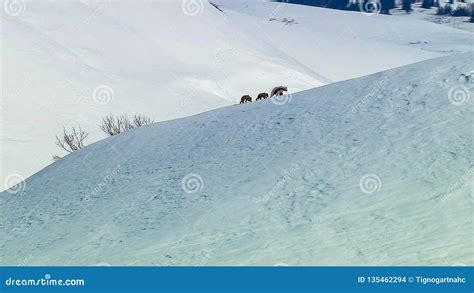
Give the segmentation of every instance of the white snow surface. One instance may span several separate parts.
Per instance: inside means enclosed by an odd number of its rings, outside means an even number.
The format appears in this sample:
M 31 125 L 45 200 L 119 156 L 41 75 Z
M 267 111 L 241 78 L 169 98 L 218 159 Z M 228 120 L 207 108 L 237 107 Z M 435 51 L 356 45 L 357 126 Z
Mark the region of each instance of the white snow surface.
M 87 141 L 91 143 L 105 137 L 98 128 L 101 118 L 107 114 L 146 114 L 159 121 L 183 117 L 234 104 L 245 94 L 255 95 L 278 85 L 286 85 L 293 93 L 337 81 L 357 77 L 443 55 L 472 50 L 473 33 L 404 17 L 374 16 L 305 6 L 253 1 L 215 1 L 222 12 L 206 1 L 194 1 L 198 7 L 184 7 L 182 1 L 26 1 L 23 13 L 17 16 L 1 14 L 2 88 L 0 147 L 1 164 L 0 173 L 0 190 L 9 187 L 9 176 L 26 178 L 51 162 L 52 154 L 63 155 L 54 143 L 54 135 L 61 132 L 62 127 L 81 126 L 90 133 Z
M 176 120 L 156 123 L 97 142 L 58 161 L 29 178 L 16 194 L 0 193 L 1 225 L 0 258 L 5 265 L 214 265 L 474 265 L 473 235 L 473 99 L 467 99 L 474 89 L 474 83 L 462 76 L 472 71 L 474 53 L 464 53 L 421 62 L 356 79 L 344 81 L 283 97 L 284 104 L 277 105 L 270 99 L 242 105 L 235 105 Z

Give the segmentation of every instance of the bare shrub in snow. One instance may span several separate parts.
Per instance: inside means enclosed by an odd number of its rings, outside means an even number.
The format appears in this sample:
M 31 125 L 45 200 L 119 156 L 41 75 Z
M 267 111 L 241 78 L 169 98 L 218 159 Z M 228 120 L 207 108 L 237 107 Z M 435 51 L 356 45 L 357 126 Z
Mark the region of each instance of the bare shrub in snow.
M 83 130 L 79 126 L 78 128 L 72 127 L 69 131 L 63 126 L 63 132 L 60 136 L 56 135 L 56 140 L 55 144 L 65 151 L 71 153 L 84 147 L 84 141 L 89 134 Z M 53 158 L 54 161 L 61 159 L 61 157 L 54 155 Z
M 139 127 L 150 124 L 154 122 L 151 118 L 144 115 L 135 115 L 132 120 L 133 124 L 135 127 Z
M 111 114 L 102 119 L 102 123 L 99 128 L 105 133 L 110 136 L 116 135 L 125 131 L 135 128 L 150 124 L 154 122 L 151 118 L 144 115 L 134 115 L 131 119 L 126 115 L 115 116 Z
M 100 129 L 105 133 L 110 136 L 112 136 L 123 132 L 127 130 L 128 128 L 128 119 L 125 115 L 119 116 L 108 115 L 102 119 L 102 124 L 100 125 Z

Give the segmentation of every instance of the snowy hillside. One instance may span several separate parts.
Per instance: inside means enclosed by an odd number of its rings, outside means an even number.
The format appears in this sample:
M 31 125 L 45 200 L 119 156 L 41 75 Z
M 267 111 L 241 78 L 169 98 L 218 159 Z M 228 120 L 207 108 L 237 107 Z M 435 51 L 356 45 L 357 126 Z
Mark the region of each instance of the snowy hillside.
M 283 265 L 474 265 L 472 230 L 473 122 L 473 53 L 465 53 L 423 62 L 302 92 L 279 99 L 232 106 L 177 120 L 153 124 L 95 143 L 47 167 L 16 188 L 17 194 L 1 193 L 0 200 L 2 237 L 0 256 L 7 265 Z
M 9 184 L 8 176 L 27 177 L 50 163 L 52 154 L 62 155 L 54 144 L 54 135 L 60 132 L 63 126 L 81 126 L 91 133 L 87 142 L 93 142 L 104 137 L 97 127 L 101 117 L 109 113 L 147 114 L 159 121 L 182 117 L 233 104 L 244 94 L 256 95 L 259 91 L 269 91 L 273 86 L 283 84 L 295 92 L 443 55 L 469 50 L 473 34 L 431 23 L 395 17 L 374 16 L 277 3 L 216 1 L 217 8 L 206 1 L 194 1 L 197 5 L 187 5 L 190 1 L 26 1 L 22 7 L 5 6 L 1 18 L 2 58 L 1 150 L 0 189 Z

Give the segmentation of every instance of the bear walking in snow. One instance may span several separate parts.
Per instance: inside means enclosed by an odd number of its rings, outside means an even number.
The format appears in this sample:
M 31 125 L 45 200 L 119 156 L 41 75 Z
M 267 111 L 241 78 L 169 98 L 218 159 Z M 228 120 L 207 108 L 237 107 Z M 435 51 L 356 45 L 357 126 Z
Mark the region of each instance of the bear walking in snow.
M 260 100 L 265 99 L 269 97 L 268 93 L 263 92 L 261 93 L 257 96 L 256 100 Z
M 262 100 L 266 99 L 270 97 L 271 98 L 275 96 L 280 96 L 284 95 L 284 93 L 288 91 L 287 87 L 283 86 L 280 86 L 276 87 L 272 90 L 270 96 L 269 94 L 265 92 L 261 92 L 257 97 L 256 100 Z M 248 95 L 245 95 L 241 97 L 240 104 L 243 104 L 248 102 L 252 102 L 252 97 Z
M 276 96 L 280 96 L 284 94 L 284 92 L 287 92 L 288 91 L 287 87 L 283 86 L 277 86 L 279 87 L 275 87 L 271 92 L 270 98 L 271 97 Z
M 245 95 L 241 97 L 240 105 L 241 104 L 249 102 L 252 102 L 252 98 L 248 95 Z

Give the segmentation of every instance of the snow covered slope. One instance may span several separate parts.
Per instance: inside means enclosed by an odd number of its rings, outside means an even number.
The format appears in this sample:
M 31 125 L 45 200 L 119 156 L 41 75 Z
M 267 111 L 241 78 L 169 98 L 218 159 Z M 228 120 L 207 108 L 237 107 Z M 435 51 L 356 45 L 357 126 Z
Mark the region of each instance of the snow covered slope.
M 153 124 L 95 143 L 60 160 L 26 180 L 25 185 L 16 186 L 17 194 L 0 193 L 0 220 L 2 232 L 0 255 L 6 265 L 28 264 L 33 265 L 94 265 L 99 264 L 130 265 L 429 265 L 474 264 L 472 208 L 473 144 L 473 100 L 468 98 L 474 90 L 473 53 L 465 53 L 423 62 L 286 96 L 279 100 L 268 100 L 232 106 L 181 119 Z
M 376 16 L 276 3 L 218 1 L 219 9 L 204 1 L 187 1 L 27 1 L 17 12 L 4 9 L 1 19 L 2 56 L 1 153 L 0 183 L 10 183 L 5 178 L 14 173 L 27 177 L 51 162 L 51 154 L 61 155 L 54 143 L 54 134 L 60 132 L 63 126 L 81 126 L 91 133 L 87 141 L 92 142 L 104 137 L 97 127 L 101 117 L 109 113 L 148 114 L 158 121 L 182 117 L 233 104 L 244 94 L 256 95 L 259 91 L 268 91 L 275 85 L 285 84 L 294 92 L 316 87 L 330 82 L 356 77 L 438 56 L 468 50 L 473 34 L 425 22 Z

